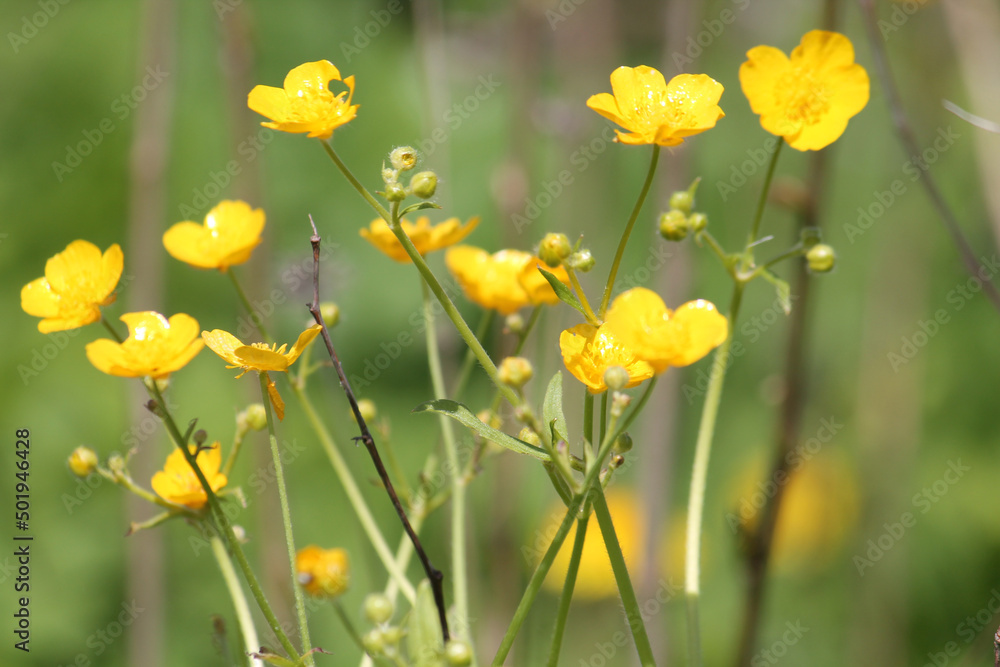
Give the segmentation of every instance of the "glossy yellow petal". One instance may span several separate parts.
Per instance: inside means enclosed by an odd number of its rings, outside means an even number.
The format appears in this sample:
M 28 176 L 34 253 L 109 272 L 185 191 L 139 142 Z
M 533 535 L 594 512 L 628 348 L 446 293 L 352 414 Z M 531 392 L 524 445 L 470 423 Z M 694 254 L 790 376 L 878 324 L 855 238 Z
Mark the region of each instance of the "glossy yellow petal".
M 201 332 L 201 336 L 206 345 L 214 352 L 228 362 L 232 367 L 238 367 L 242 365 L 235 353 L 237 348 L 243 347 L 243 343 L 230 333 L 219 329 L 210 332 L 206 331 Z
M 263 344 L 250 345 L 246 345 L 236 348 L 235 355 L 242 367 L 260 371 L 277 371 L 282 372 L 286 370 L 289 364 L 287 357 L 283 354 L 268 348 Z
M 282 90 L 266 86 L 256 86 L 247 97 L 249 108 L 271 119 L 261 125 L 286 132 L 307 133 L 310 138 L 329 139 L 335 129 L 355 118 L 358 105 L 351 105 L 355 84 L 354 76 L 345 77 L 342 82 L 348 90 L 335 94 L 329 90 L 329 81 L 334 80 L 341 81 L 340 71 L 329 61 L 318 61 L 303 64 L 291 70 L 286 76 Z
M 531 305 L 539 305 L 544 304 L 553 305 L 559 302 L 559 298 L 547 280 L 538 269 L 542 268 L 556 276 L 568 289 L 571 282 L 565 268 L 561 265 L 555 268 L 547 266 L 539 258 L 531 256 L 521 269 L 518 275 L 518 282 L 526 294 Z
M 261 372 L 274 371 L 284 372 L 300 355 L 303 350 L 316 336 L 322 330 L 319 324 L 306 328 L 290 351 L 286 352 L 287 343 L 279 347 L 275 344 L 269 345 L 262 343 L 245 344 L 230 333 L 218 329 L 211 332 L 202 332 L 202 338 L 212 351 L 229 363 L 229 368 L 242 368 L 244 372 L 254 370 Z
M 169 254 L 179 260 L 199 268 L 214 268 L 224 272 L 230 266 L 243 263 L 249 259 L 254 248 L 261 243 L 261 234 L 265 225 L 265 212 L 261 209 L 254 209 L 243 201 L 223 200 L 208 212 L 203 225 L 188 220 L 174 225 L 163 235 L 163 243 Z
M 561 332 L 559 343 L 565 366 L 579 381 L 586 385 L 591 393 L 602 393 L 608 389 L 604 379 L 605 372 L 612 366 L 621 366 L 629 373 L 629 381 L 625 387 L 632 387 L 653 376 L 654 370 L 650 364 L 638 358 L 634 351 L 617 338 L 609 327 L 605 325 L 598 328 L 588 324 L 580 324 Z
M 272 406 L 279 421 L 283 419 L 285 412 L 285 404 L 278 391 L 275 382 L 268 377 L 267 386 L 267 393 Z
M 264 116 L 271 118 L 286 118 L 290 113 L 290 101 L 284 90 L 273 86 L 257 85 L 251 91 L 248 96 L 248 108 Z
M 666 326 L 665 359 L 670 366 L 681 367 L 689 365 L 699 360 L 724 342 L 729 332 L 728 320 L 716 308 L 711 302 L 701 299 L 683 304 L 675 310 Z
M 319 334 L 322 330 L 322 326 L 318 324 L 314 324 L 301 333 L 292 348 L 287 354 L 288 364 L 290 365 L 296 361 L 304 350 Z
M 452 218 L 433 226 L 426 216 L 421 216 L 415 224 L 403 218 L 401 226 L 417 250 L 421 255 L 450 246 L 462 240 L 475 229 L 479 221 L 478 217 L 471 218 L 464 226 L 458 218 Z M 369 227 L 360 229 L 360 235 L 382 252 L 397 262 L 410 263 L 411 259 L 385 221 L 379 218 L 370 223 Z
M 152 489 L 163 499 L 176 504 L 183 505 L 196 510 L 201 509 L 207 502 L 207 494 L 187 460 L 179 449 L 175 449 L 167 458 L 164 469 L 154 474 L 151 481 Z M 210 448 L 202 450 L 196 457 L 196 463 L 208 482 L 213 491 L 217 491 L 227 484 L 227 477 L 219 472 L 221 465 L 221 446 L 216 441 Z M 193 453 L 197 448 L 190 444 L 189 451 Z
M 445 258 L 446 264 L 459 283 L 468 299 L 484 308 L 496 310 L 506 316 L 531 303 L 531 299 L 522 287 L 519 278 L 523 268 L 534 258 L 531 254 L 516 250 L 505 249 L 491 255 L 487 251 L 470 246 L 454 246 L 447 251 Z
M 87 356 L 94 366 L 108 374 L 124 377 L 137 377 L 150 376 L 154 378 L 165 377 L 186 365 L 203 348 L 203 341 L 198 337 L 198 322 L 186 314 L 176 314 L 168 320 L 154 310 L 125 314 L 121 318 L 128 326 L 130 335 L 121 343 L 107 339 L 99 339 L 86 346 Z

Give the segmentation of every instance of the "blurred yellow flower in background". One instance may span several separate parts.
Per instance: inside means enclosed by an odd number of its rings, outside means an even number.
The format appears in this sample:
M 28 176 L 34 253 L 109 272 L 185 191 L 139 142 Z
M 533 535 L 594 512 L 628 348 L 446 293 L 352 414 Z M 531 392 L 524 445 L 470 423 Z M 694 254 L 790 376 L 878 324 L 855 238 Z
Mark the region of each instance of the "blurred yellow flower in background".
M 758 46 L 747 52 L 748 60 L 741 65 L 739 75 L 742 88 L 754 113 L 758 114 L 763 128 L 774 135 L 784 137 L 790 146 L 801 151 L 822 149 L 840 137 L 845 130 L 849 119 L 866 107 L 869 97 L 869 78 L 863 67 L 855 63 L 853 45 L 847 37 L 835 32 L 812 30 L 804 36 L 789 58 L 779 49 L 768 46 Z
M 570 281 L 563 267 L 551 268 L 543 265 L 540 259 L 530 253 L 511 249 L 502 250 L 492 255 L 483 249 L 464 245 L 451 248 L 446 252 L 445 261 L 448 268 L 458 281 L 468 299 L 483 308 L 496 310 L 502 314 L 508 315 L 528 305 L 554 304 L 559 301 L 554 291 L 537 268 L 541 266 L 552 273 L 562 282 L 568 285 Z
M 421 255 L 450 246 L 462 240 L 474 230 L 479 222 L 479 217 L 472 217 L 464 226 L 459 218 L 451 218 L 433 226 L 427 216 L 420 216 L 414 224 L 405 219 L 401 220 L 401 227 Z M 412 261 L 386 222 L 380 217 L 370 223 L 369 227 L 360 229 L 360 235 L 382 252 L 397 262 L 408 263 Z
M 711 302 L 700 300 L 685 303 L 673 311 L 668 309 L 657 293 L 645 288 L 633 288 L 619 295 L 612 303 L 607 315 L 605 324 L 623 344 L 632 349 L 637 357 L 649 363 L 656 373 L 663 373 L 669 366 L 682 367 L 698 361 L 723 342 L 728 334 L 728 321 Z
M 29 315 L 43 318 L 38 324 L 38 331 L 47 333 L 78 328 L 99 320 L 101 316 L 100 307 L 115 302 L 114 291 L 123 270 L 123 254 L 119 244 L 113 244 L 102 254 L 97 246 L 85 240 L 77 240 L 69 244 L 65 250 L 53 256 L 46 262 L 45 275 L 25 285 L 21 291 L 21 307 Z
M 164 500 L 198 510 L 205 506 L 208 499 L 205 491 L 187 460 L 179 449 L 175 449 L 167 458 L 164 469 L 155 473 L 151 481 L 152 489 Z M 217 491 L 227 484 L 227 476 L 219 472 L 221 465 L 221 444 L 217 441 L 210 447 L 201 449 L 196 456 L 196 462 L 213 491 Z M 189 452 L 193 454 L 197 451 L 197 447 L 189 444 Z
M 176 223 L 163 236 L 163 243 L 169 254 L 175 258 L 198 268 L 225 270 L 230 266 L 244 263 L 249 259 L 254 248 L 261 243 L 261 234 L 265 224 L 265 212 L 261 209 L 254 209 L 245 202 L 237 200 L 223 200 L 206 214 L 204 224 L 188 221 Z
M 87 357 L 96 368 L 108 374 L 123 377 L 144 377 L 163 378 L 185 366 L 202 349 L 203 343 L 198 334 L 199 330 L 198 321 L 183 313 L 167 318 L 153 310 L 123 314 L 120 319 L 127 324 L 130 334 L 122 343 L 109 339 L 97 339 L 86 346 Z
M 698 134 L 715 126 L 716 122 L 725 115 L 718 105 L 724 87 L 706 75 L 679 74 L 667 84 L 659 70 L 646 66 L 631 67 L 623 66 L 616 69 L 610 76 L 613 94 L 601 93 L 591 96 L 586 105 L 606 118 L 626 129 L 628 134 L 616 129 L 617 140 L 624 144 L 637 145 L 654 144 L 662 146 L 674 146 L 682 143 L 686 137 Z
M 654 368 L 647 362 L 639 358 L 636 353 L 614 334 L 607 324 L 597 327 L 584 323 L 563 331 L 560 336 L 559 343 L 566 368 L 594 394 L 601 393 L 608 389 L 605 379 L 605 374 L 609 367 L 618 366 L 624 368 L 628 373 L 629 379 L 625 387 L 633 387 L 654 376 Z
M 271 122 L 262 122 L 262 126 L 290 133 L 308 133 L 309 138 L 331 139 L 334 130 L 355 118 L 358 105 L 351 105 L 355 84 L 354 75 L 342 79 L 339 70 L 328 60 L 305 63 L 291 70 L 284 80 L 283 89 L 264 85 L 256 85 L 248 95 L 248 108 L 271 119 Z M 348 90 L 335 95 L 327 87 L 331 80 L 342 81 Z
M 588 523 L 573 598 L 592 601 L 619 596 L 617 585 L 597 519 L 592 511 Z M 638 565 L 645 548 L 645 512 L 639 499 L 632 491 L 613 487 L 605 493 L 609 509 L 626 563 L 633 576 L 639 571 Z M 577 526 L 575 521 L 566 539 L 559 551 L 543 584 L 545 589 L 557 594 L 562 591 L 567 573 Z M 538 554 L 536 560 L 540 560 L 565 513 L 565 505 L 558 503 L 545 514 L 546 520 L 540 529 L 547 539 L 543 549 Z
M 342 548 L 323 549 L 314 545 L 310 545 L 296 552 L 296 566 L 297 580 L 306 592 L 315 596 L 335 597 L 345 592 L 349 586 L 350 574 L 349 558 L 347 552 Z

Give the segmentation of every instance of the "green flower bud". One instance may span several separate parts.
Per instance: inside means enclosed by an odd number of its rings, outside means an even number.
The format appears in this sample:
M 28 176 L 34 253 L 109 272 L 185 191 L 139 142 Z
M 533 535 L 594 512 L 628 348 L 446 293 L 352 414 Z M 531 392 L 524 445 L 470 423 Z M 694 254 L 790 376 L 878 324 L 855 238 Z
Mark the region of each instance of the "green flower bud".
M 565 263 L 568 267 L 584 273 L 590 271 L 595 265 L 595 260 L 588 249 L 584 249 L 573 253 L 566 258 Z
M 543 444 L 539 435 L 534 430 L 529 427 L 523 427 L 517 437 L 520 440 L 540 448 Z
M 630 379 L 628 371 L 623 366 L 610 366 L 605 372 L 603 378 L 605 383 L 609 389 L 616 390 L 624 389 Z
M 245 409 L 244 413 L 246 417 L 246 422 L 249 427 L 257 431 L 262 431 L 267 428 L 267 424 L 265 406 L 261 403 L 255 403 L 250 405 Z
M 615 417 L 621 417 L 625 409 L 630 405 L 632 398 L 627 394 L 615 390 L 612 395 L 611 414 Z
M 516 312 L 508 315 L 505 321 L 505 333 L 509 333 L 520 334 L 524 329 L 525 323 L 522 315 Z
M 450 667 L 466 667 L 472 663 L 472 652 L 467 642 L 460 639 L 451 639 L 445 647 L 445 656 Z
M 836 257 L 834 249 L 829 245 L 820 243 L 813 246 L 806 252 L 806 258 L 808 265 L 810 271 L 820 273 L 828 272 L 834 268 Z
M 389 157 L 390 162 L 393 168 L 399 171 L 407 171 L 412 169 L 416 166 L 418 159 L 417 150 L 409 146 L 402 146 L 394 149 L 390 152 Z
M 693 194 L 686 190 L 674 192 L 671 196 L 669 202 L 670 209 L 675 209 L 685 214 L 690 214 L 694 201 Z
M 123 456 L 117 453 L 113 453 L 108 459 L 108 468 L 117 476 L 123 476 L 126 472 L 126 462 Z
M 397 626 L 391 626 L 382 628 L 382 637 L 386 645 L 386 653 L 390 653 L 390 648 L 398 644 L 403 637 L 404 633 L 402 628 Z M 396 649 L 391 649 L 393 652 Z
M 398 171 L 394 169 L 390 168 L 386 168 L 383 162 L 383 167 L 381 173 L 383 181 L 387 184 L 396 182 L 398 178 Z
M 400 183 L 387 183 L 383 195 L 386 200 L 390 202 L 401 202 L 406 198 L 407 194 L 406 190 Z
M 375 656 L 380 655 L 384 650 L 385 644 L 382 630 L 375 628 L 365 634 L 362 639 L 362 644 L 367 652 Z
M 423 171 L 415 174 L 410 181 L 409 189 L 412 194 L 422 199 L 428 199 L 434 196 L 438 180 L 436 173 L 432 171 Z
M 381 593 L 371 593 L 365 599 L 363 605 L 363 611 L 366 619 L 373 624 L 384 624 L 392 618 L 394 611 L 393 604 L 387 596 Z
M 377 416 L 377 405 L 370 399 L 360 399 L 358 402 L 358 409 L 365 422 L 373 422 Z
M 705 229 L 708 224 L 708 219 L 706 214 L 700 212 L 696 212 L 688 216 L 687 222 L 690 229 L 693 233 L 697 233 Z
M 659 232 L 662 237 L 670 241 L 681 241 L 687 237 L 689 230 L 689 223 L 686 214 L 680 210 L 674 209 L 661 214 L 659 221 Z
M 554 268 L 560 266 L 564 259 L 570 256 L 572 249 L 567 236 L 561 233 L 549 233 L 544 237 L 539 246 L 538 253 L 538 257 L 548 266 Z
M 520 388 L 530 380 L 533 376 L 533 368 L 531 363 L 528 359 L 521 357 L 506 357 L 500 364 L 498 370 L 498 375 L 501 382 L 516 389 Z
M 613 451 L 617 454 L 623 454 L 629 452 L 633 446 L 633 441 L 630 435 L 626 431 L 618 436 L 613 446 Z
M 328 328 L 332 328 L 339 323 L 340 315 L 340 310 L 338 305 L 333 302 L 322 302 L 320 305 L 320 313 L 324 321 Z M 315 323 L 313 321 L 308 325 L 310 326 Z
M 79 477 L 86 477 L 95 470 L 99 462 L 97 454 L 90 448 L 83 446 L 78 446 L 72 453 L 68 460 L 68 464 L 72 472 Z

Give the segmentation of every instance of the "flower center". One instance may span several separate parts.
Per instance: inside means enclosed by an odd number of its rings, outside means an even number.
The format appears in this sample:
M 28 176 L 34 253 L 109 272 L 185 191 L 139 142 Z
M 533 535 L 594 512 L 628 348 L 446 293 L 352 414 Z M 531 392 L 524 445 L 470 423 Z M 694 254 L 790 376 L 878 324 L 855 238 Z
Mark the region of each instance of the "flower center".
M 785 117 L 791 122 L 804 125 L 813 125 L 821 121 L 828 112 L 831 106 L 827 89 L 822 83 L 816 80 L 811 73 L 796 68 L 782 77 L 779 81 L 776 89 L 785 109 Z

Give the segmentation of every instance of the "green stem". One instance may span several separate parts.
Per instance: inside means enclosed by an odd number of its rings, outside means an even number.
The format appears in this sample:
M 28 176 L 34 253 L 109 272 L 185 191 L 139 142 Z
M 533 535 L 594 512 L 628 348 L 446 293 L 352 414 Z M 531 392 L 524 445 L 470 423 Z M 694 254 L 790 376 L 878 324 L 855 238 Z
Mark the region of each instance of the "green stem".
M 325 425 L 320 418 L 307 394 L 293 382 L 292 388 L 330 461 L 341 485 L 357 517 L 376 552 L 390 576 L 399 584 L 403 593 L 411 604 L 415 603 L 415 590 L 407 578 L 404 570 L 398 567 L 376 522 L 347 465 Z
M 304 658 L 307 665 L 314 665 L 309 634 L 302 589 L 296 582 L 296 553 L 291 516 L 280 451 L 275 431 L 268 391 L 269 374 L 265 371 L 258 373 L 275 473 L 284 530 L 294 597 Z
M 476 358 L 472 349 L 468 348 L 465 355 L 456 381 L 452 393 L 455 400 L 460 400 L 475 364 Z M 476 338 L 481 341 L 484 337 L 489 329 L 496 311 L 490 310 L 485 310 L 475 333 Z
M 589 324 L 593 326 L 600 326 L 601 321 L 594 312 L 584 291 L 577 278 L 575 270 L 567 266 L 566 270 L 572 286 L 584 310 L 584 314 Z
M 459 334 L 468 347 L 472 350 L 492 381 L 510 403 L 515 406 L 520 405 L 521 401 L 515 392 L 501 382 L 495 365 L 433 273 L 402 228 L 395 216 L 385 209 L 357 179 L 331 146 L 323 140 L 321 144 L 328 155 L 349 182 L 358 192 L 387 223 L 451 320 Z
M 364 652 L 366 652 L 363 642 L 357 630 L 344 609 L 339 598 L 333 600 L 334 609 L 339 619 L 353 642 Z
M 753 264 L 753 246 L 757 241 L 768 194 L 775 169 L 784 141 L 783 137 L 778 137 L 776 148 L 772 154 L 764 182 L 747 242 L 744 269 Z
M 583 425 L 584 441 L 585 439 L 584 448 L 588 445 L 592 446 L 596 444 L 593 435 L 594 395 L 585 389 L 584 402 Z
M 744 288 L 744 283 L 736 282 L 732 296 L 729 317 L 729 333 L 726 339 L 716 351 L 708 386 L 696 443 L 688 505 L 685 569 L 685 590 L 688 603 L 688 667 L 701 667 L 699 603 L 700 589 L 700 544 L 707 474 L 713 435 L 732 343 Z
M 457 630 L 468 641 L 471 635 L 467 632 L 469 611 L 468 602 L 465 525 L 466 517 L 465 485 L 460 472 L 458 455 L 452 420 L 444 415 L 438 415 L 443 437 L 446 459 L 451 471 L 449 475 L 452 493 L 451 534 L 451 550 L 453 590 Z M 426 281 L 421 281 L 424 311 L 426 343 L 433 390 L 436 399 L 443 399 L 447 397 L 437 342 L 436 327 L 430 292 Z
M 124 339 L 106 318 L 102 311 L 101 316 L 101 323 L 105 328 L 119 344 L 123 342 Z
M 225 272 L 230 278 L 240 300 L 248 315 L 250 322 L 255 325 L 264 340 L 268 343 L 272 343 L 273 341 L 266 328 L 263 324 L 259 315 L 255 317 L 255 311 L 234 272 L 231 266 Z
M 594 510 L 601 530 L 626 614 L 642 667 L 655 666 L 655 660 L 650 642 L 643 623 L 641 609 L 632 585 L 623 554 L 602 488 L 599 484 L 592 493 Z
M 247 601 L 223 541 L 215 534 L 210 539 L 212 550 L 221 571 L 236 612 L 237 620 L 244 642 L 245 652 L 249 654 L 258 651 L 261 646 Z M 263 662 L 255 659 L 250 663 L 256 667 L 263 666 Z
M 227 543 L 245 579 L 250 590 L 276 638 L 293 662 L 299 663 L 302 659 L 287 636 L 269 604 L 226 515 L 222 508 L 217 495 L 212 489 L 204 474 L 197 464 L 195 455 L 190 452 L 185 438 L 181 433 L 169 411 L 159 389 L 154 380 L 144 384 L 163 412 L 163 421 L 171 438 L 182 452 L 206 493 L 209 505 L 218 526 L 222 531 Z
M 564 632 L 575 586 L 589 521 L 589 515 L 585 508 L 583 517 L 577 520 L 577 528 L 566 577 L 561 595 L 548 661 L 548 667 L 557 667 Z
M 615 256 L 604 292 L 598 314 L 599 319 L 603 319 L 607 310 L 616 276 L 629 238 L 638 216 L 652 183 L 660 152 L 660 145 L 653 145 L 653 150 L 647 176 L 623 233 Z

